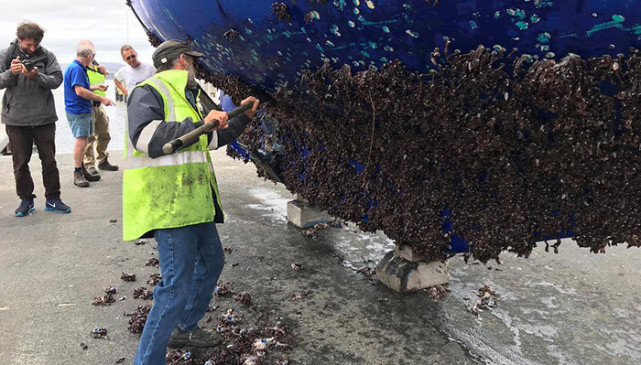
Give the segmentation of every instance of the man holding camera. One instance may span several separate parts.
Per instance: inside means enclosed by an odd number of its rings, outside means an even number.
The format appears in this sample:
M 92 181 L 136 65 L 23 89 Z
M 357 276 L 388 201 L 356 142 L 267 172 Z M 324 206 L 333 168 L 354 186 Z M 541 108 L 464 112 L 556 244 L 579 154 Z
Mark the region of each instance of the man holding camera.
M 2 103 L 2 122 L 5 126 L 11 147 L 17 194 L 22 202 L 15 212 L 15 217 L 23 217 L 30 214 L 34 209 L 34 185 L 28 165 L 33 152 L 32 145 L 36 145 L 41 163 L 46 202 L 45 210 L 60 213 L 68 213 L 72 210 L 60 200 L 60 186 L 59 173 L 55 156 L 55 123 L 58 119 L 51 90 L 59 87 L 62 81 L 62 72 L 54 54 L 39 45 L 44 35 L 44 31 L 37 23 L 24 22 L 17 27 L 17 40 L 12 43 L 9 48 L 0 51 L 0 89 L 6 89 Z
M 64 92 L 66 116 L 75 139 L 74 154 L 74 184 L 79 187 L 89 187 L 89 181 L 99 181 L 100 176 L 89 174 L 83 163 L 83 159 L 89 136 L 93 135 L 92 106 L 92 100 L 108 106 L 116 105 L 111 100 L 103 96 L 93 93 L 94 90 L 107 91 L 105 84 L 91 86 L 87 74 L 86 68 L 93 63 L 95 56 L 94 45 L 89 41 L 82 41 L 77 46 L 76 59 L 66 68 L 64 76 Z

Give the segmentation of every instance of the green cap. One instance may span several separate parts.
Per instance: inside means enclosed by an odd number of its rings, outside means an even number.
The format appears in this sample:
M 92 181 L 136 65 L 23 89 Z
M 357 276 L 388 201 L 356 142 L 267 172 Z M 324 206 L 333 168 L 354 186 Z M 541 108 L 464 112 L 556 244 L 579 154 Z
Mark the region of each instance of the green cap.
M 182 54 L 185 54 L 194 57 L 201 57 L 205 55 L 202 53 L 193 51 L 189 45 L 185 42 L 176 40 L 167 40 L 157 47 L 155 51 L 152 56 L 152 59 L 155 67 L 157 68 L 164 64 L 171 62 L 176 59 Z

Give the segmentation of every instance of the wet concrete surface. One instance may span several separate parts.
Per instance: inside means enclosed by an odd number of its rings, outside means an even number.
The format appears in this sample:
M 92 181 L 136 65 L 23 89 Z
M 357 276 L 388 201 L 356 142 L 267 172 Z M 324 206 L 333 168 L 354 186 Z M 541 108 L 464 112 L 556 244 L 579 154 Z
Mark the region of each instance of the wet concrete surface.
M 238 292 L 247 291 L 253 296 L 253 309 L 247 309 L 227 295 L 211 302 L 219 307 L 206 317 L 216 317 L 232 307 L 243 320 L 241 325 L 250 327 L 259 320 L 284 323 L 295 336 L 290 343 L 293 349 L 284 355 L 296 364 L 640 364 L 641 360 L 639 329 L 641 251 L 621 247 L 609 249 L 606 254 L 594 255 L 569 241 L 562 244 L 558 255 L 539 249 L 528 260 L 504 254 L 502 265 L 465 265 L 461 257 L 452 259 L 451 294 L 436 301 L 423 292 L 404 295 L 393 292 L 357 271 L 364 267 L 373 267 L 394 244 L 383 235 L 361 233 L 352 225 L 321 230 L 316 239 L 303 237 L 299 230 L 286 222 L 285 203 L 293 197 L 281 186 L 256 178 L 253 166 L 227 158 L 222 150 L 213 153 L 228 223 L 218 227 L 224 246 L 232 249 L 221 279 Z M 57 157 L 61 172 L 63 200 L 72 207 L 72 214 L 61 215 L 45 212 L 39 162 L 35 156 L 31 164 L 36 184 L 36 210 L 30 217 L 18 218 L 11 216 L 17 205 L 10 157 L 0 157 L 0 339 L 0 359 L 2 364 L 110 364 L 121 358 L 131 365 L 139 336 L 127 330 L 129 317 L 123 315 L 151 302 L 133 298 L 133 289 L 145 285 L 149 276 L 159 270 L 144 264 L 155 255 L 153 239 L 141 246 L 121 240 L 121 172 L 103 172 L 103 179 L 84 190 L 72 185 L 72 155 L 62 154 Z M 501 299 L 493 309 L 474 315 L 467 310 L 477 299 L 475 292 L 486 283 L 499 292 Z M 126 299 L 102 308 L 90 304 L 108 285 L 118 287 L 116 298 L 126 295 Z M 108 339 L 94 339 L 88 334 L 95 327 L 108 328 Z M 126 283 L 120 279 L 122 272 L 136 273 L 137 282 Z M 112 163 L 122 164 L 122 152 L 112 152 Z M 307 293 L 307 298 L 291 301 L 292 294 Z M 302 264 L 303 270 L 292 270 L 292 263 Z M 89 345 L 85 351 L 80 346 L 81 341 Z M 202 324 L 211 328 L 215 321 Z

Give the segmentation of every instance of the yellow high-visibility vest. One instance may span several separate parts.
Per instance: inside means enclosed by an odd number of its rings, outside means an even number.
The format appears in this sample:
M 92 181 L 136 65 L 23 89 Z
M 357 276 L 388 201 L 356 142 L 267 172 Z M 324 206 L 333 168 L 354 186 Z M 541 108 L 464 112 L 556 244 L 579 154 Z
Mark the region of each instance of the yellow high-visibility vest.
M 143 152 L 135 149 L 126 133 L 125 164 L 123 179 L 123 237 L 125 241 L 136 240 L 152 230 L 174 228 L 214 221 L 216 212 L 214 202 L 215 198 L 222 211 L 216 179 L 209 152 L 207 135 L 202 135 L 198 142 L 173 154 L 151 159 Z M 164 105 L 164 121 L 195 122 L 203 120 L 201 112 L 193 108 L 184 95 L 188 79 L 188 72 L 181 70 L 170 70 L 158 73 L 136 87 L 148 85 L 154 88 L 162 97 Z M 152 128 L 146 132 L 151 134 L 161 121 L 154 121 L 144 128 Z
M 98 66 L 96 65 L 91 65 L 87 67 L 87 73 L 90 84 L 92 86 L 96 85 L 103 84 L 105 80 L 105 75 L 101 74 L 98 70 Z M 106 92 L 105 92 L 98 90 L 94 90 L 93 93 L 104 97 L 106 96 Z

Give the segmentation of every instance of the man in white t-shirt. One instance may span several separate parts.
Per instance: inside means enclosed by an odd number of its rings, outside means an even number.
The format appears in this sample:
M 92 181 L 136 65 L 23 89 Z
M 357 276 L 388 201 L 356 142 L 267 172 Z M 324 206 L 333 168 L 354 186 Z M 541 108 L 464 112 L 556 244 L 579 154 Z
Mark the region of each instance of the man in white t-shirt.
M 118 70 L 114 78 L 114 82 L 117 88 L 128 98 L 129 93 L 135 86 L 148 78 L 152 77 L 156 72 L 155 68 L 149 64 L 142 63 L 138 58 L 137 52 L 129 45 L 123 45 L 121 48 L 121 55 L 123 59 L 127 64 Z

